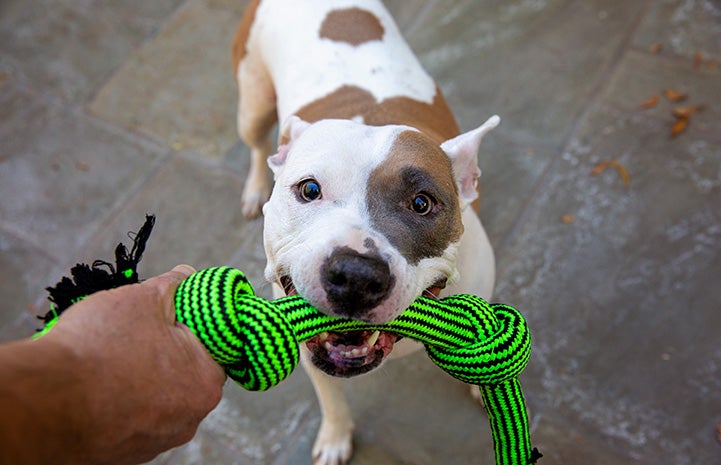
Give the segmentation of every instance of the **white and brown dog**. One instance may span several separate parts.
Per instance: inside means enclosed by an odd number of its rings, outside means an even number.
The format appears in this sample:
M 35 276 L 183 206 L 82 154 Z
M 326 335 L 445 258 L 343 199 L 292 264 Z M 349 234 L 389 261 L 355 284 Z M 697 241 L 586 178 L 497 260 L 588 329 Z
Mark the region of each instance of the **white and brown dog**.
M 495 115 L 477 129 L 459 135 L 459 128 L 436 83 L 423 70 L 380 0 L 264 0 L 251 2 L 234 40 L 234 61 L 239 89 L 238 126 L 241 137 L 251 149 L 251 163 L 242 201 L 243 213 L 249 218 L 264 213 L 264 242 L 268 260 L 266 274 L 277 295 L 299 293 L 325 313 L 376 323 L 394 319 L 420 295 L 463 292 L 489 297 L 494 283 L 494 255 L 484 229 L 470 204 L 477 198 L 477 150 L 483 135 L 500 122 Z M 420 347 L 407 339 L 396 343 L 396 335 L 384 332 L 324 333 L 304 345 L 303 362 L 318 395 L 323 418 L 313 452 L 315 464 L 344 464 L 351 455 L 352 420 L 340 380 L 375 369 L 394 349 L 394 356 Z M 276 155 L 272 155 L 271 130 L 277 121 L 284 122 Z M 266 162 L 276 177 L 273 188 Z

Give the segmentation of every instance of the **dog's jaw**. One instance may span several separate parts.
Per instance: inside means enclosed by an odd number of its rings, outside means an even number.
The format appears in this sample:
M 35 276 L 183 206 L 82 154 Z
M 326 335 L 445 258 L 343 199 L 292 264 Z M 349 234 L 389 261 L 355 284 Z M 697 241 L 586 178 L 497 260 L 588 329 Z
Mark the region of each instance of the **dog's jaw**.
M 338 377 L 352 377 L 366 373 L 379 366 L 391 353 L 395 342 L 400 338 L 392 332 L 375 330 L 376 331 L 354 331 L 342 333 L 336 332 L 324 332 L 307 341 L 306 346 L 310 353 L 313 364 L 327 374 Z M 425 296 L 436 299 L 446 284 L 446 279 L 442 279 L 423 292 Z M 291 278 L 283 275 L 280 280 L 281 285 L 286 295 L 290 296 L 298 294 Z

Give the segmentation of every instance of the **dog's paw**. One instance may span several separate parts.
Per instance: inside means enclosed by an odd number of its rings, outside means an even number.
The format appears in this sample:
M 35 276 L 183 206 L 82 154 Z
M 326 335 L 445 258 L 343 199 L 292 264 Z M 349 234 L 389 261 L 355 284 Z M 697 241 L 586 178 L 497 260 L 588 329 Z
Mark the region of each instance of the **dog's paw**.
M 314 465 L 343 465 L 347 464 L 353 452 L 352 443 L 352 427 L 348 428 L 328 427 L 322 426 L 316 439 L 312 454 Z
M 485 411 L 486 411 L 482 396 L 480 389 L 478 385 L 468 384 L 468 385 L 470 389 L 470 394 L 473 400 Z
M 241 201 L 241 211 L 248 220 L 258 218 L 262 213 L 262 208 L 269 198 L 272 190 L 272 180 L 270 176 L 270 172 L 264 164 L 262 165 L 256 160 L 260 159 L 265 160 L 266 158 L 264 154 L 253 153 L 251 160 L 251 165 L 244 186 Z
M 262 207 L 269 198 L 270 192 L 265 190 L 259 191 L 253 188 L 248 188 L 251 186 L 246 184 L 241 201 L 241 210 L 245 218 L 251 220 L 260 217 L 262 213 Z
M 482 397 L 480 391 L 479 386 L 471 384 L 468 384 L 470 394 L 472 398 L 473 399 L 481 405 L 483 405 L 482 401 Z

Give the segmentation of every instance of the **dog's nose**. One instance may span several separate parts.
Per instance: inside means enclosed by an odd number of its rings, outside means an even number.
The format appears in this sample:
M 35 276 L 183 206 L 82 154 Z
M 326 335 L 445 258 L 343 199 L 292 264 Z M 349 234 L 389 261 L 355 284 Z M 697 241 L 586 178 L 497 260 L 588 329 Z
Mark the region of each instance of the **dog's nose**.
M 361 254 L 350 248 L 339 248 L 332 252 L 323 265 L 321 271 L 322 285 L 326 293 L 328 301 L 334 306 L 334 313 L 349 317 L 362 317 L 365 312 L 374 308 L 387 297 L 394 284 L 388 264 L 377 255 Z

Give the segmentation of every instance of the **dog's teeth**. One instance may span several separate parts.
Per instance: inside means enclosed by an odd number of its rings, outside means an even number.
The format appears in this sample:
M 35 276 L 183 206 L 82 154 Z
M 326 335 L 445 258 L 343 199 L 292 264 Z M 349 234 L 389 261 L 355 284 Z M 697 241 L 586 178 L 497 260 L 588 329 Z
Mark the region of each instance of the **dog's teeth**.
M 329 336 L 329 333 L 327 332 L 323 332 L 319 334 L 320 342 L 325 342 Z
M 329 351 L 332 349 L 332 346 L 329 341 L 328 343 L 327 340 L 324 345 L 325 349 Z
M 355 357 L 359 357 L 361 354 L 361 349 L 356 348 L 351 351 L 351 356 L 355 358 Z
M 381 333 L 377 330 L 372 333 L 367 342 L 370 347 L 373 347 L 377 341 L 380 334 Z
M 364 346 L 360 351 L 360 354 L 364 356 L 368 354 L 369 350 L 369 348 L 368 346 Z

